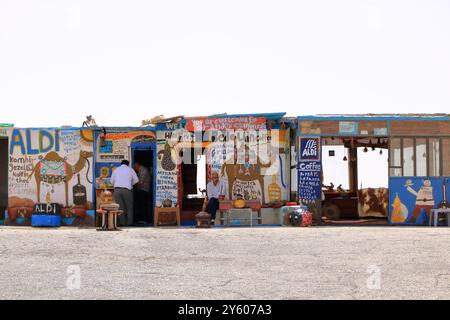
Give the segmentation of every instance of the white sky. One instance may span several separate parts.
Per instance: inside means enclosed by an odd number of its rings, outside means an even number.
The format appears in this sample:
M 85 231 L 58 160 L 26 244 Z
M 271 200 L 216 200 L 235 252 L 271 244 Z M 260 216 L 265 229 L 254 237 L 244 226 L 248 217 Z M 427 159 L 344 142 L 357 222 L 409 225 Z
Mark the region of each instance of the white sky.
M 326 113 L 429 112 L 449 112 L 450 98 L 450 1 L 439 0 L 371 1 L 364 0 L 254 1 L 195 1 L 147 1 L 75 0 L 43 1 L 0 0 L 0 122 L 14 123 L 18 126 L 39 126 L 80 125 L 87 114 L 92 114 L 99 125 L 140 125 L 141 120 L 156 115 L 201 115 L 226 112 L 233 113 L 286 112 L 291 115 Z

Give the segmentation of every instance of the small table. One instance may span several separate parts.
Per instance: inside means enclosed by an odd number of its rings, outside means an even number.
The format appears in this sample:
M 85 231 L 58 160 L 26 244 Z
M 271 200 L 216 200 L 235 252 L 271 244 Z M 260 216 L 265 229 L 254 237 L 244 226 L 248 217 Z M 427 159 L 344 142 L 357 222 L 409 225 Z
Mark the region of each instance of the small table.
M 253 211 L 257 211 L 257 216 L 258 224 L 262 224 L 261 209 L 261 204 L 259 200 L 245 200 L 245 204 L 243 208 L 234 208 L 232 200 L 219 200 L 219 205 L 220 221 L 223 226 L 224 222 L 225 218 L 224 219 L 223 214 L 226 212 L 230 212 L 232 208 L 233 209 L 251 209 L 250 212 L 250 225 L 252 228 L 253 224 Z M 246 219 L 237 219 L 240 220 L 248 220 Z
M 442 208 L 440 209 L 431 209 L 430 212 L 429 226 L 431 226 L 433 220 L 434 224 L 434 227 L 437 227 L 439 214 L 443 213 L 446 214 L 447 214 L 447 223 L 449 227 L 450 225 L 450 208 L 445 208 L 447 209 Z

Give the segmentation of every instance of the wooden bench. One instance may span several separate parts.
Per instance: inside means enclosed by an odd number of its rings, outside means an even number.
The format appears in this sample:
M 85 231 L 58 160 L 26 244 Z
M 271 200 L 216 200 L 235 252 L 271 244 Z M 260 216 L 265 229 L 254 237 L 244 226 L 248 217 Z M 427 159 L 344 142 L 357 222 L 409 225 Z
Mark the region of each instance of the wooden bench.
M 254 225 L 253 224 L 253 211 L 256 211 L 258 224 L 262 224 L 261 208 L 261 204 L 259 200 L 245 200 L 245 204 L 243 208 L 234 208 L 232 200 L 219 200 L 219 206 L 220 222 L 223 226 L 224 224 L 225 218 L 223 217 L 224 213 L 229 213 L 232 209 L 236 210 L 243 209 L 251 209 L 252 214 L 251 212 L 250 218 L 238 219 L 234 219 L 236 220 L 243 221 L 250 220 L 250 226 Z

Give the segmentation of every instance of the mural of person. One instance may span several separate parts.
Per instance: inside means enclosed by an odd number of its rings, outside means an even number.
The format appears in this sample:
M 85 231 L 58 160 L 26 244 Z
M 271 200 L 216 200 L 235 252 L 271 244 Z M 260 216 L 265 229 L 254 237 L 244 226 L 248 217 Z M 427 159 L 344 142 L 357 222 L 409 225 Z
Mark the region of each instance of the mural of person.
M 412 188 L 413 184 L 411 180 L 407 180 L 405 186 L 408 191 L 416 197 L 415 207 L 409 220 L 409 222 L 418 223 L 419 218 L 424 210 L 425 213 L 428 220 L 429 219 L 430 211 L 435 206 L 435 202 L 433 196 L 433 189 L 432 185 L 431 180 L 425 179 L 422 186 L 417 191 Z

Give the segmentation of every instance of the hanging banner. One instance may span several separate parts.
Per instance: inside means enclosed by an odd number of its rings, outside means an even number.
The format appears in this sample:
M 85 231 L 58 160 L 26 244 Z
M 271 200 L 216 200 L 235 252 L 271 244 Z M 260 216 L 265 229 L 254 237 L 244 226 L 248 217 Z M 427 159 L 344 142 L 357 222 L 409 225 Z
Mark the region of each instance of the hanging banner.
M 247 117 L 235 117 L 213 118 L 208 118 L 206 117 L 202 118 L 188 119 L 185 126 L 186 130 L 191 131 L 197 131 L 220 130 L 262 130 L 267 128 L 266 123 L 265 117 L 253 117 L 249 116 Z

